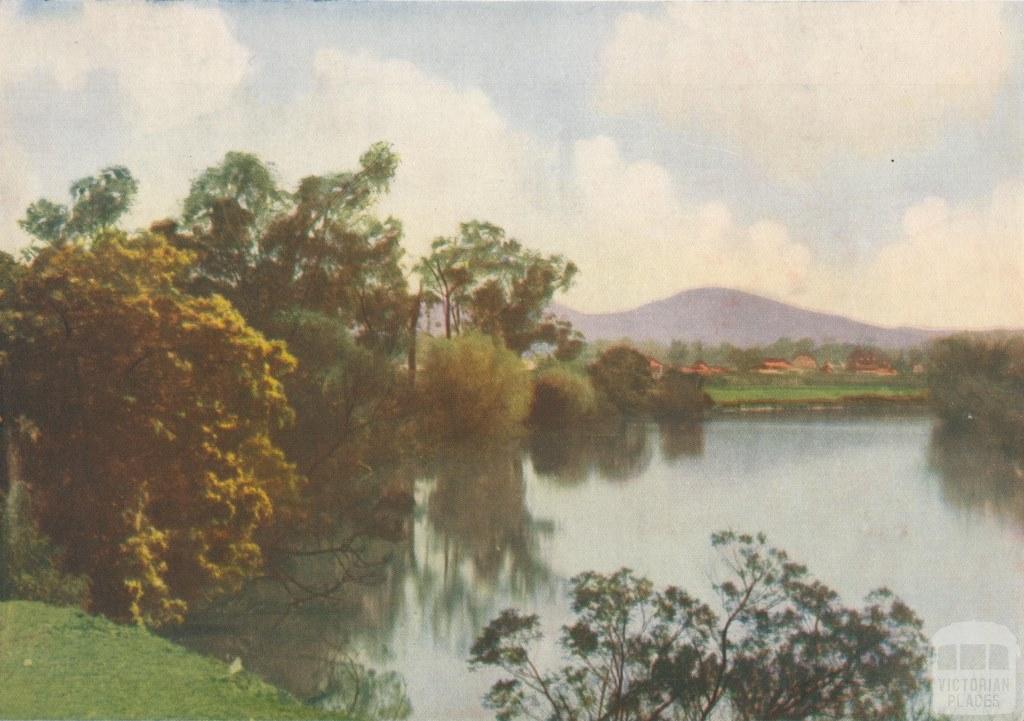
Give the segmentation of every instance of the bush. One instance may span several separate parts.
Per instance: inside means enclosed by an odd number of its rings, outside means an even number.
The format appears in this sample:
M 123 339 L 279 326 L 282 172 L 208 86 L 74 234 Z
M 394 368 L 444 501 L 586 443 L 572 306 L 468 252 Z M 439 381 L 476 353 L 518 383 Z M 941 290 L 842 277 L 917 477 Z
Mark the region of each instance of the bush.
M 654 414 L 662 418 L 688 417 L 700 415 L 710 400 L 703 390 L 703 378 L 693 374 L 685 374 L 674 369 L 667 369 L 656 383 L 651 395 L 651 407 Z
M 468 334 L 433 344 L 427 352 L 418 393 L 419 414 L 422 432 L 430 439 L 451 441 L 511 434 L 518 430 L 528 411 L 530 399 L 529 379 L 520 358 L 496 341 L 484 335 Z
M 634 415 L 644 412 L 648 409 L 649 394 L 654 384 L 649 361 L 643 354 L 627 346 L 616 346 L 605 351 L 588 369 L 592 382 L 602 401 L 614 406 L 623 415 Z
M 989 339 L 963 335 L 935 342 L 930 355 L 928 380 L 931 403 L 950 432 L 968 431 L 1012 454 L 1024 453 L 1024 348 L 1023 338 Z
M 62 552 L 40 533 L 31 514 L 30 499 L 23 482 L 13 482 L 6 496 L 0 496 L 3 511 L 0 515 L 0 601 L 11 600 L 37 601 L 57 605 L 69 605 L 86 606 L 88 599 L 88 583 L 84 577 L 67 575 L 60 570 Z
M 584 422 L 593 415 L 596 409 L 596 395 L 592 384 L 587 377 L 558 366 L 554 366 L 539 372 L 533 381 L 532 398 L 529 420 L 532 425 L 545 428 L 565 428 Z

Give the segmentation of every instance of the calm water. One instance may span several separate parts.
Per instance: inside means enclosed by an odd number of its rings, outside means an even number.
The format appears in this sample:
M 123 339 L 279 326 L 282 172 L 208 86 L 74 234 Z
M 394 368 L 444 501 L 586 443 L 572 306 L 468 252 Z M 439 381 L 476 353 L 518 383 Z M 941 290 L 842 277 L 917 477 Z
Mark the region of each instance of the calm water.
M 584 569 L 610 571 L 626 565 L 664 584 L 673 583 L 704 595 L 714 566 L 708 536 L 717 529 L 761 531 L 853 604 L 878 585 L 890 587 L 921 615 L 929 633 L 946 624 L 971 619 L 994 621 L 1024 633 L 1024 480 L 971 445 L 951 446 L 935 438 L 928 417 L 716 418 L 696 427 L 636 426 L 603 438 L 540 437 L 520 449 L 483 449 L 450 455 L 418 483 L 416 511 L 408 543 L 401 546 L 383 584 L 335 605 L 270 617 L 257 603 L 231 611 L 231 622 L 197 631 L 186 641 L 221 655 L 241 654 L 246 665 L 305 698 L 322 692 L 332 676 L 332 665 L 356 648 L 365 661 L 403 673 L 418 720 L 487 718 L 478 700 L 494 678 L 468 671 L 465 660 L 477 631 L 502 608 L 514 605 L 540 614 L 551 631 L 567 619 L 566 580 Z

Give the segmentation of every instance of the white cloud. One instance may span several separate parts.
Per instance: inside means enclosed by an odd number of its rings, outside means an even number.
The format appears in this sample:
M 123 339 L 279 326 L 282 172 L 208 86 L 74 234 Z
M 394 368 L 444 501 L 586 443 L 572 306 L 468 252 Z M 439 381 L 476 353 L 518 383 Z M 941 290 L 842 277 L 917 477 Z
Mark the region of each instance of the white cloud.
M 1003 184 L 984 202 L 952 205 L 940 198 L 927 199 L 905 211 L 902 230 L 898 238 L 883 248 L 863 270 L 857 283 L 862 292 L 850 294 L 865 316 L 885 322 L 918 324 L 935 327 L 1024 327 L 1024 180 Z
M 827 160 L 850 153 L 870 158 L 925 145 L 938 139 L 950 121 L 985 117 L 1005 77 L 1014 51 L 1011 29 L 1004 23 L 997 3 L 690 3 L 670 6 L 659 14 L 633 13 L 623 16 L 605 53 L 598 105 L 613 114 L 649 109 L 672 125 L 725 136 L 770 169 L 791 177 L 808 177 L 821 170 Z
M 245 75 L 251 54 L 236 40 L 223 15 L 217 9 L 180 3 L 149 4 L 118 2 L 86 2 L 77 13 L 64 9 L 51 15 L 20 15 L 14 3 L 0 9 L 0 91 L 4 84 L 27 76 L 50 79 L 65 91 L 79 87 L 94 73 L 110 73 L 115 79 L 136 129 L 153 134 L 182 124 L 227 105 Z
M 113 81 L 116 94 L 102 116 L 94 119 L 96 131 L 109 127 L 125 126 L 126 135 L 120 139 L 128 150 L 120 157 L 108 159 L 111 163 L 146 155 L 145 148 L 167 147 L 166 156 L 177 156 L 167 141 L 175 131 L 184 128 L 193 136 L 202 136 L 202 123 L 216 113 L 231 107 L 247 72 L 251 54 L 234 36 L 222 13 L 214 8 L 175 3 L 86 2 L 83 6 L 50 8 L 48 12 L 21 13 L 16 3 L 0 2 L 0 226 L 7 249 L 24 244 L 26 238 L 15 224 L 29 202 L 55 188 L 66 188 L 76 177 L 41 178 L 34 168 L 75 166 L 75 158 L 42 157 L 28 150 L 14 129 L 11 111 L 19 88 L 36 83 L 44 112 L 55 119 L 66 113 L 63 104 L 95 78 Z M 150 182 L 161 170 L 143 165 L 131 168 L 144 178 L 142 201 L 170 190 Z M 160 204 L 140 202 L 140 211 L 151 210 Z M 181 193 L 186 186 L 178 184 L 172 192 Z
M 569 300 L 587 309 L 602 310 L 621 309 L 659 298 L 692 286 L 720 285 L 764 292 L 789 298 L 801 294 L 811 270 L 810 250 L 790 238 L 786 227 L 768 219 L 747 226 L 735 222 L 728 207 L 720 203 L 687 203 L 667 170 L 651 162 L 629 163 L 623 159 L 615 142 L 600 136 L 576 143 L 572 186 L 565 214 L 568 224 L 558 229 L 562 237 L 556 240 L 580 264 L 582 272 L 577 287 L 570 293 Z

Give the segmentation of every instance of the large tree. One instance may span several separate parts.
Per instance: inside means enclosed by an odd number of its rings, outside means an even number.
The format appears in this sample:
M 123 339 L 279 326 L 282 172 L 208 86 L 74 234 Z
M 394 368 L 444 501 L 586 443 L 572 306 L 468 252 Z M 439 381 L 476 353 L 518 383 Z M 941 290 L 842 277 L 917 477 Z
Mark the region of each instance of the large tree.
M 219 294 L 229 299 L 249 322 L 269 336 L 284 341 L 298 361 L 298 370 L 285 381 L 286 391 L 297 419 L 274 437 L 307 480 L 305 504 L 311 511 L 298 535 L 282 528 L 273 540 L 275 572 L 302 595 L 322 595 L 298 577 L 291 560 L 321 550 L 335 557 L 346 575 L 354 563 L 362 563 L 365 548 L 374 537 L 392 537 L 409 502 L 406 485 L 395 481 L 394 468 L 409 451 L 410 421 L 408 390 L 397 361 L 412 339 L 409 316 L 414 307 L 402 269 L 401 224 L 393 218 L 379 219 L 374 205 L 388 188 L 399 160 L 387 144 L 377 143 L 362 155 L 357 170 L 305 177 L 292 192 L 281 187 L 273 167 L 248 153 L 229 153 L 219 165 L 207 169 L 193 183 L 179 222 L 162 223 L 158 228 L 175 245 L 196 254 L 187 287 L 199 294 Z
M 475 221 L 461 224 L 458 236 L 437 238 L 432 244 L 430 254 L 419 261 L 417 268 L 431 304 L 440 306 L 447 339 L 465 330 L 473 329 L 502 339 L 509 349 L 521 354 L 539 342 L 556 346 L 563 358 L 574 357 L 581 349 L 579 337 L 569 325 L 550 316 L 546 311 L 555 293 L 569 288 L 577 272 L 576 265 L 559 255 L 546 256 L 525 247 L 516 239 L 507 237 L 503 229 L 490 223 Z
M 220 294 L 232 301 L 253 325 L 276 336 L 289 337 L 309 313 L 319 313 L 352 330 L 361 344 L 390 355 L 404 347 L 410 299 L 401 265 L 401 224 L 391 217 L 381 220 L 372 213 L 375 202 L 388 188 L 399 160 L 387 145 L 379 142 L 361 157 L 359 170 L 304 178 L 293 193 L 280 188 L 273 168 L 249 153 L 228 153 L 221 164 L 207 169 L 194 182 L 184 204 L 181 233 L 174 224 L 162 227 L 175 244 L 197 253 L 192 280 L 195 291 Z
M 42 530 L 64 549 L 66 570 L 88 576 L 94 609 L 114 617 L 156 624 L 179 619 L 190 601 L 217 590 L 232 588 L 259 568 L 262 556 L 255 536 L 270 518 L 276 501 L 286 502 L 296 491 L 297 476 L 271 440 L 271 433 L 291 419 L 280 378 L 293 369 L 294 362 L 281 343 L 267 341 L 221 297 L 196 298 L 179 287 L 192 258 L 156 235 L 102 231 L 90 241 L 43 246 L 29 264 L 15 268 L 2 298 L 4 423 L 20 428 L 8 441 L 17 444 L 24 477 Z

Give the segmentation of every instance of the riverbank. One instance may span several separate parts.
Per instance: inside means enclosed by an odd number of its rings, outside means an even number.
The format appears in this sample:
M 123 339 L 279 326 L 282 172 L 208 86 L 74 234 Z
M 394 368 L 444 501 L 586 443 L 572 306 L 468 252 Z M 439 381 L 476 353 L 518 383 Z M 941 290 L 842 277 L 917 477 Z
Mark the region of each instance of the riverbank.
M 121 625 L 72 609 L 21 601 L 0 603 L 0 713 L 6 718 L 37 719 L 140 719 L 163 718 L 188 719 L 309 719 L 330 717 L 329 713 L 303 704 L 285 692 L 266 683 L 246 671 L 233 669 L 226 663 L 190 652 L 139 627 Z

